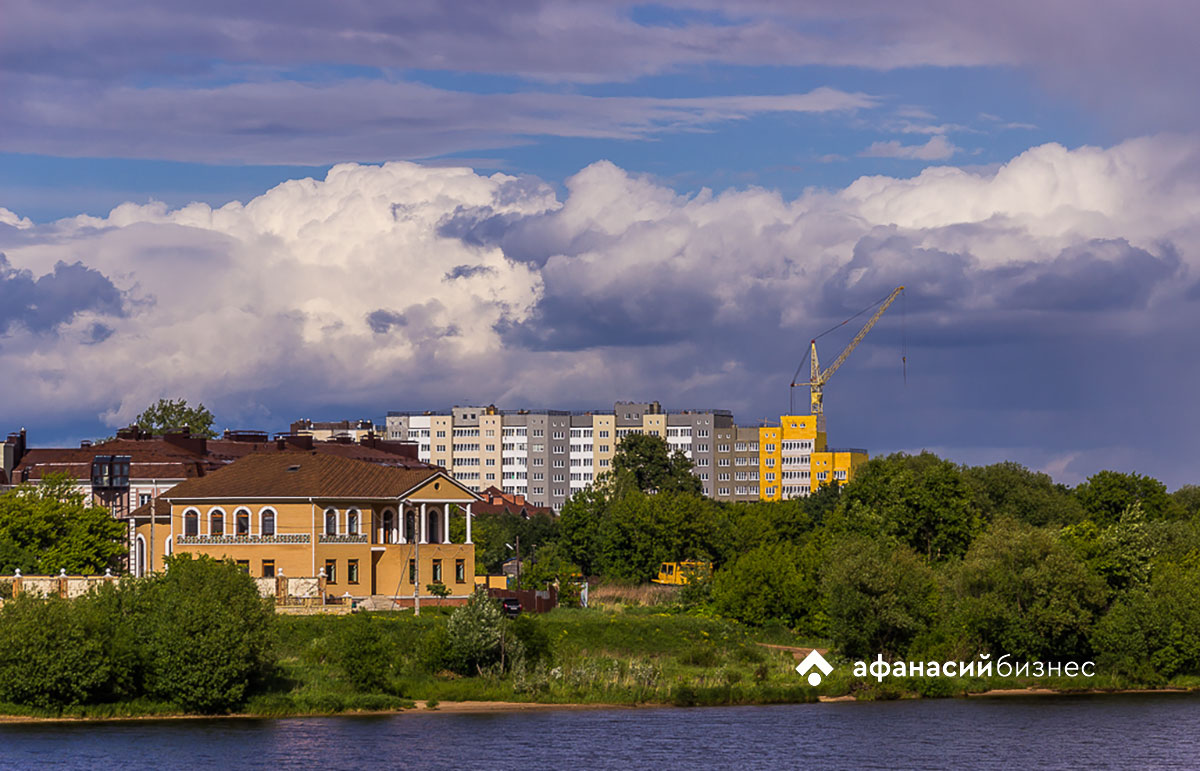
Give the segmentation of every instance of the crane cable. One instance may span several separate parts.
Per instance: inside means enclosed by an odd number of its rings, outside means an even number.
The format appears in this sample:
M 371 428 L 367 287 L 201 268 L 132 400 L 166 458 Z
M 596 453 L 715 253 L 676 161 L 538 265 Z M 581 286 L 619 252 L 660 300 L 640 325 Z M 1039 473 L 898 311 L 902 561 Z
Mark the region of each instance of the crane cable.
M 887 300 L 891 293 L 856 313 L 850 317 L 812 338 L 811 342 L 815 342 L 819 339 L 839 329 L 860 316 L 880 305 Z M 797 380 L 811 352 L 811 347 L 805 351 L 804 356 L 793 377 L 791 385 L 794 389 L 798 384 Z M 905 293 L 901 292 L 902 297 Z

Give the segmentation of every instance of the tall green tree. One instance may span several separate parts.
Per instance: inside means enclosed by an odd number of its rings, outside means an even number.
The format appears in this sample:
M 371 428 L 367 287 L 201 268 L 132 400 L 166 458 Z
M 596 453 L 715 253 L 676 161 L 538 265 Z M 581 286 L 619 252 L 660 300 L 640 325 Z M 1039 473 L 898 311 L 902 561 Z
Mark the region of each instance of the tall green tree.
M 126 526 L 112 517 L 105 508 L 85 505 L 83 495 L 67 475 L 49 475 L 38 485 L 23 485 L 0 496 L 0 573 L 9 574 L 18 569 L 27 574 L 57 574 L 61 569 L 73 574 L 99 574 L 110 568 L 116 569 L 127 551 Z
M 1067 660 L 1089 654 L 1088 634 L 1105 603 L 1107 591 L 1103 580 L 1076 554 L 1055 529 L 1037 528 L 1009 519 L 999 519 L 975 541 L 952 577 L 953 601 L 957 625 L 980 647 L 995 655 L 1007 654 L 1029 660 Z
M 703 488 L 700 480 L 692 472 L 692 462 L 680 451 L 671 452 L 665 438 L 650 434 L 632 434 L 621 439 L 616 449 L 612 463 L 612 471 L 620 481 L 625 481 L 643 492 L 683 492 L 700 494 Z
M 1125 511 L 1135 504 L 1139 504 L 1147 521 L 1183 516 L 1183 510 L 1167 493 L 1165 485 L 1156 479 L 1135 473 L 1124 473 L 1105 470 L 1094 474 L 1076 488 L 1075 494 L 1090 518 L 1100 525 L 1115 524 Z
M 975 494 L 975 504 L 986 520 L 1002 517 L 1008 517 L 1037 526 L 1052 524 L 1070 525 L 1084 518 L 1083 507 L 1068 487 L 1054 483 L 1050 475 L 1032 471 L 1018 463 L 1007 461 L 984 466 L 964 468 L 963 478 Z
M 161 399 L 137 416 L 134 423 L 144 430 L 156 435 L 161 435 L 180 430 L 187 427 L 191 435 L 212 438 L 216 436 L 213 426 L 215 420 L 214 416 L 202 403 L 194 407 L 190 406 L 186 399 Z

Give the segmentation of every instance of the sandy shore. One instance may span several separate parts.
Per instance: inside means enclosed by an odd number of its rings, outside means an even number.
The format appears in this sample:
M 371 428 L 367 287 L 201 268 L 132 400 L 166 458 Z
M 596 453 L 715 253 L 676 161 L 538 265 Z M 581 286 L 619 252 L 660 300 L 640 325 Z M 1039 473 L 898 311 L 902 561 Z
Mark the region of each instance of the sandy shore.
M 95 718 L 85 717 L 41 717 L 0 715 L 0 724 L 41 723 L 121 722 L 167 720 L 258 719 L 286 719 L 316 717 L 343 717 L 409 715 L 515 713 L 560 710 L 583 710 L 665 708 L 674 706 L 669 704 L 613 704 L 547 703 L 484 701 L 439 702 L 432 710 L 425 700 L 416 700 L 414 708 L 400 710 L 356 711 L 269 716 L 241 713 L 222 715 L 196 715 L 190 714 Z M 1102 690 L 1096 689 L 1065 691 L 1043 688 L 1014 688 L 966 693 L 965 698 L 996 698 L 1026 696 L 1088 696 L 1171 693 L 1175 694 L 1196 693 L 1195 689 L 1175 688 Z M 841 703 L 858 701 L 853 695 L 819 696 L 819 703 Z

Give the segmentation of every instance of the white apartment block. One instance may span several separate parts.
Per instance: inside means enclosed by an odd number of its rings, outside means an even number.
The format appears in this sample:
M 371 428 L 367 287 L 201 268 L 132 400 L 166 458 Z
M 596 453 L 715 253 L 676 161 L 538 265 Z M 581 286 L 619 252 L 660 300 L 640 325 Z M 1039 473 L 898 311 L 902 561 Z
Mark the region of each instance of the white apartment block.
M 723 410 L 690 410 L 664 412 L 658 403 L 618 402 L 611 412 L 585 412 L 520 410 L 504 412 L 493 407 L 455 407 L 447 413 L 389 412 L 386 419 L 387 439 L 418 442 L 419 459 L 445 467 L 462 483 L 478 491 L 494 485 L 509 493 L 524 494 L 530 502 L 560 511 L 567 499 L 609 470 L 619 439 L 632 434 L 656 434 L 666 439 L 671 450 L 681 452 L 691 460 L 706 495 L 723 499 L 757 500 L 757 479 L 752 494 L 737 495 L 732 479 L 734 425 L 731 412 Z

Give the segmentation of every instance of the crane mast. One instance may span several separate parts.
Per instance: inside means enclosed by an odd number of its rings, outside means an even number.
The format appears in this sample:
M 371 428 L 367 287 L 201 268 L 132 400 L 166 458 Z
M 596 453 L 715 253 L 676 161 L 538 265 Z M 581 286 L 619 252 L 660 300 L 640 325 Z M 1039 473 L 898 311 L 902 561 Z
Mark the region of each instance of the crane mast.
M 791 385 L 808 385 L 810 390 L 810 400 L 811 414 L 816 416 L 818 431 L 824 431 L 823 398 L 823 388 L 830 378 L 842 365 L 883 314 L 905 288 L 901 285 L 890 293 L 877 310 L 828 368 L 822 371 L 819 364 L 815 337 L 811 342 L 810 355 L 810 380 L 806 383 L 795 383 Z

